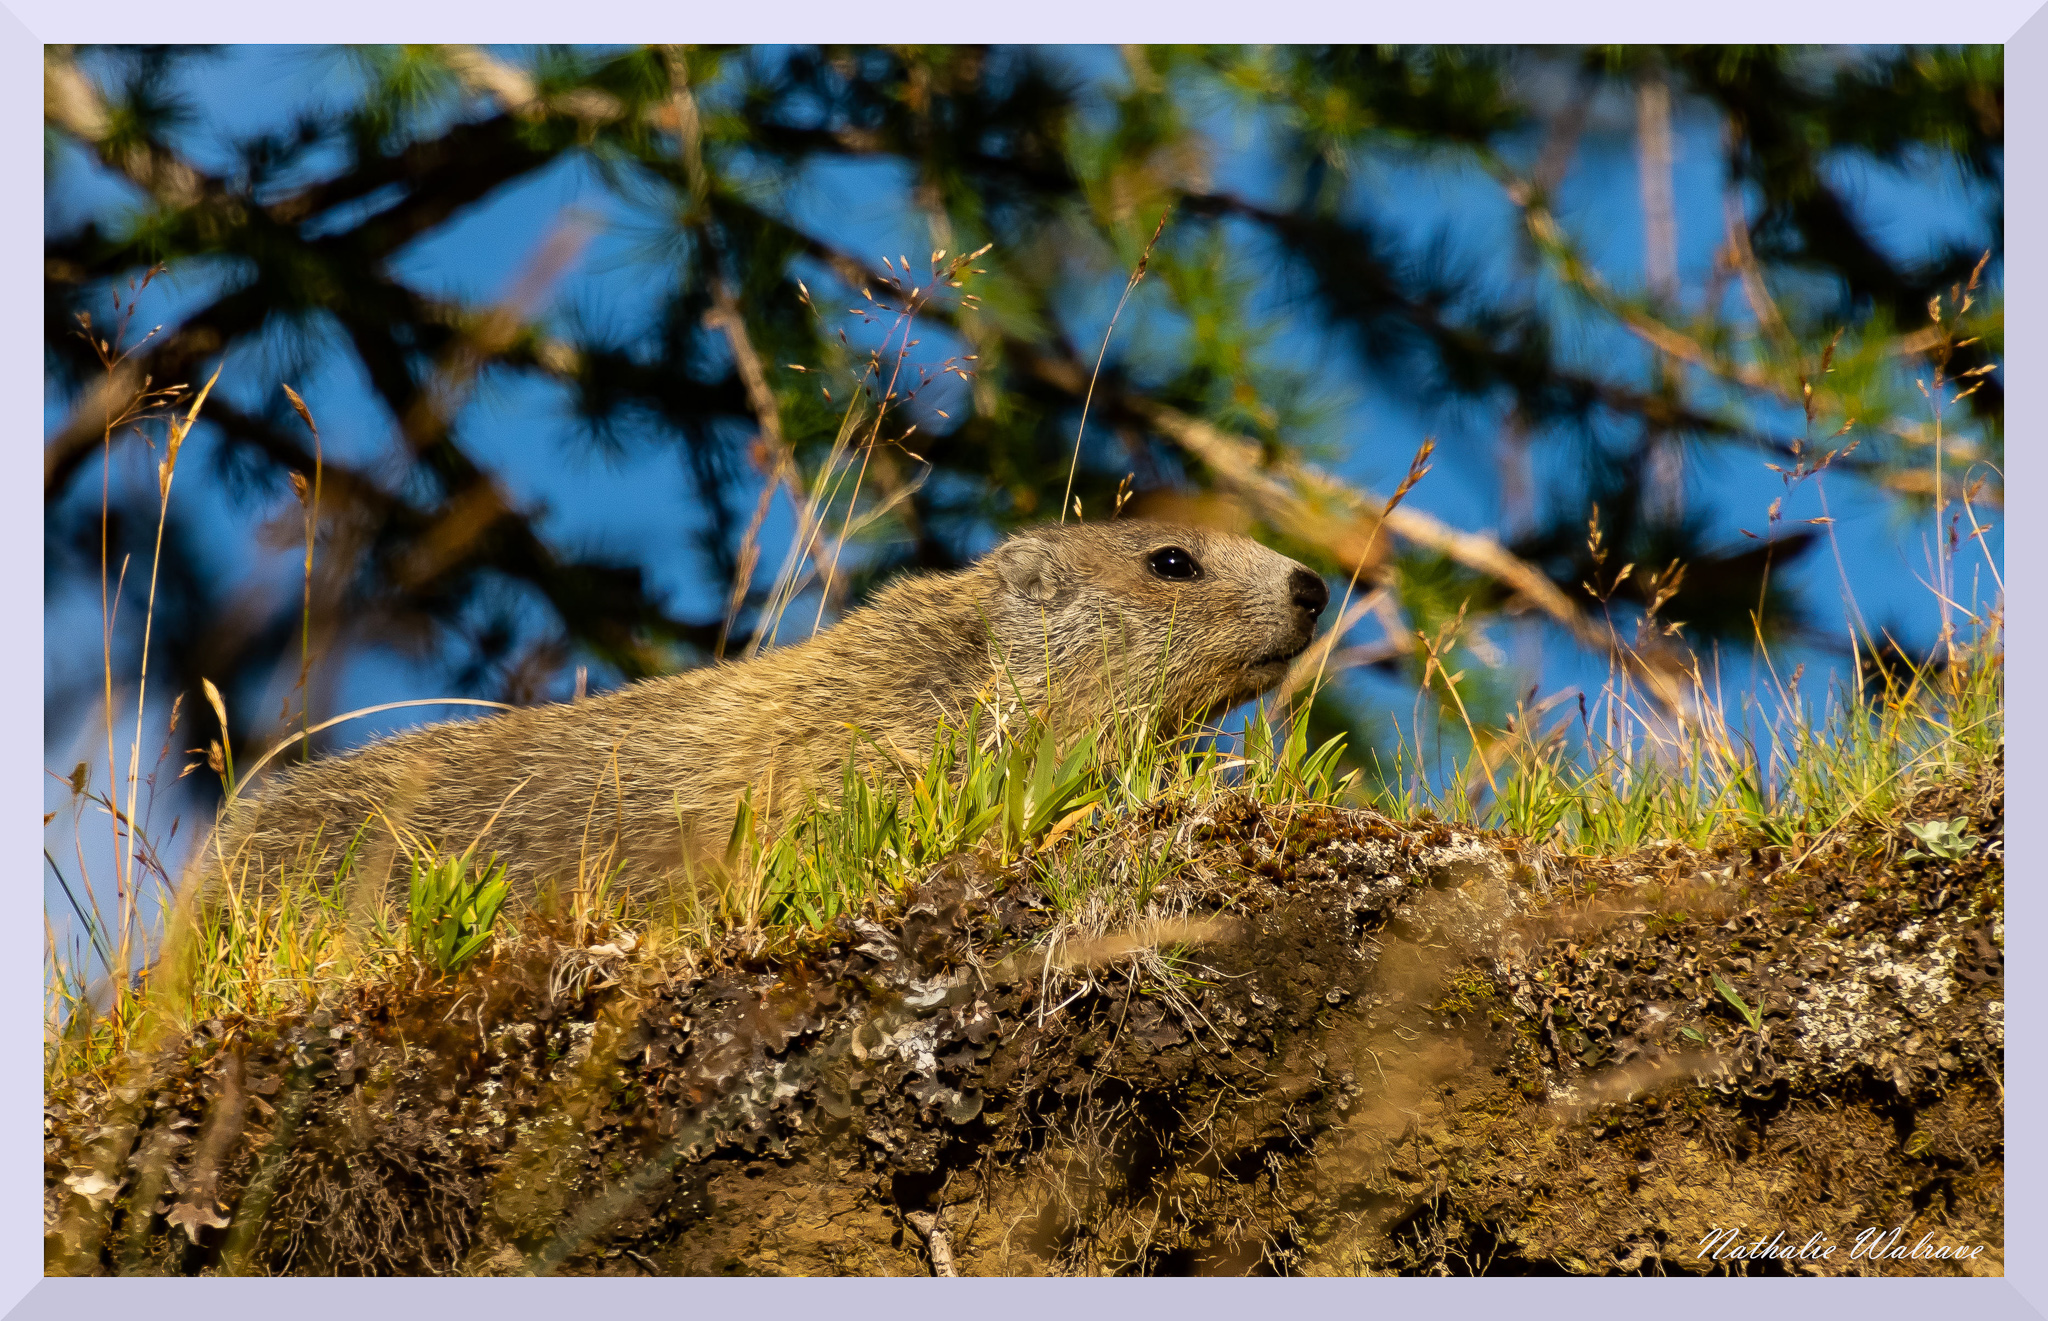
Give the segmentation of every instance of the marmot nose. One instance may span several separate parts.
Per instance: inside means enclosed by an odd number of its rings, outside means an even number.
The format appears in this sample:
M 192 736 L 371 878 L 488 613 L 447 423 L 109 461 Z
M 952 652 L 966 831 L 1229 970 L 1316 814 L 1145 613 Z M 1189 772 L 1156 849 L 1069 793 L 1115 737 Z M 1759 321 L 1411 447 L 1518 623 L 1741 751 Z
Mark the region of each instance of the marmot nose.
M 1322 577 L 1305 569 L 1297 568 L 1292 573 L 1290 579 L 1291 598 L 1294 604 L 1307 612 L 1312 621 L 1319 617 L 1328 604 L 1329 596 L 1328 586 Z

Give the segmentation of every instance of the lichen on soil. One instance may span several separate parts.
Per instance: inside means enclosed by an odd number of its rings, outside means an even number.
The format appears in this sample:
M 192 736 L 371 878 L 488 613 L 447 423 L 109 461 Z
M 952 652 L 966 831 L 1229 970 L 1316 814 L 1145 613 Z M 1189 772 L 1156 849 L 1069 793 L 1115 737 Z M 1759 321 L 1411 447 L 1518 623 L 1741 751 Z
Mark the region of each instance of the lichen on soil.
M 593 948 L 531 938 L 453 981 L 362 987 L 285 1021 L 209 1021 L 120 1071 L 53 1085 L 46 1106 L 46 1259 L 51 1273 L 284 1274 L 1105 1274 L 1996 1274 L 2002 1271 L 2003 788 L 1995 781 L 1928 795 L 1910 819 L 1965 813 L 1980 843 L 1959 860 L 1902 860 L 1906 841 L 1875 825 L 1826 839 L 1581 859 L 1435 822 L 1399 824 L 1363 809 L 1263 807 L 1244 796 L 1157 810 L 1085 845 L 1081 865 L 1149 880 L 1117 913 L 1062 907 L 1040 863 L 954 859 L 868 914 L 767 952 L 736 937 L 681 976 L 663 977 L 617 940 Z M 1969 1257 L 1851 1257 L 1856 1234 L 1868 1228 L 1982 1249 Z M 1702 1251 L 1717 1231 L 1768 1238 L 1839 1243 L 1829 1256 L 1749 1258 Z

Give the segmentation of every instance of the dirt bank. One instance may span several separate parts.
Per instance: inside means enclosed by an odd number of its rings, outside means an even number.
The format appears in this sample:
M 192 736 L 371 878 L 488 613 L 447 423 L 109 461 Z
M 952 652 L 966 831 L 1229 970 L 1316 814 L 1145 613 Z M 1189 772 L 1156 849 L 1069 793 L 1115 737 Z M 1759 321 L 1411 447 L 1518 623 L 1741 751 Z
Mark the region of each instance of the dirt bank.
M 1574 861 L 1439 825 L 1399 826 L 1363 810 L 1265 810 L 1241 798 L 1159 812 L 1089 843 L 1083 864 L 1119 880 L 1081 906 L 1058 904 L 1062 874 L 957 861 L 894 903 L 788 950 L 750 952 L 737 938 L 686 976 L 662 978 L 616 939 L 578 948 L 535 937 L 454 983 L 364 987 L 290 1023 L 207 1023 L 109 1083 L 82 1078 L 50 1092 L 46 1125 L 49 1269 L 62 1273 L 931 1273 L 1998 1273 L 2002 1268 L 2002 796 L 1997 786 L 1950 790 L 1908 819 L 1969 814 L 1980 842 L 1959 860 L 1903 860 L 1905 837 L 1877 827 L 1839 839 Z M 1749 1261 L 1726 1250 L 1779 1232 L 1809 1254 Z M 1900 1258 L 1851 1256 L 1859 1231 L 1901 1228 Z

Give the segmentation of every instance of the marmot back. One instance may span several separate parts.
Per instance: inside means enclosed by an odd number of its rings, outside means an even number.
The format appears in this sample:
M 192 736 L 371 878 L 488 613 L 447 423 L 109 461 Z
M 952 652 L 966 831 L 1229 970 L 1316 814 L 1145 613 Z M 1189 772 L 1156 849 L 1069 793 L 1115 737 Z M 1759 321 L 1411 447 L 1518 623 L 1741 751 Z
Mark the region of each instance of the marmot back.
M 1135 521 L 1030 529 L 957 574 L 906 576 L 824 633 L 741 664 L 720 664 L 629 685 L 589 700 L 424 727 L 352 752 L 288 770 L 222 820 L 210 870 L 237 883 L 273 884 L 287 869 L 329 876 L 361 829 L 360 866 L 385 867 L 419 841 L 442 853 L 497 854 L 519 894 L 619 867 L 624 885 L 647 893 L 701 849 L 722 852 L 744 790 L 771 826 L 819 795 L 836 795 L 856 733 L 916 762 L 929 756 L 942 721 L 958 729 L 977 705 L 1048 712 L 1063 730 L 1100 727 L 1121 715 L 1152 712 L 1164 724 L 1248 700 L 1276 684 L 1308 643 L 1329 591 L 1319 575 L 1244 537 L 1196 528 Z M 880 754 L 863 760 L 870 774 L 888 771 Z

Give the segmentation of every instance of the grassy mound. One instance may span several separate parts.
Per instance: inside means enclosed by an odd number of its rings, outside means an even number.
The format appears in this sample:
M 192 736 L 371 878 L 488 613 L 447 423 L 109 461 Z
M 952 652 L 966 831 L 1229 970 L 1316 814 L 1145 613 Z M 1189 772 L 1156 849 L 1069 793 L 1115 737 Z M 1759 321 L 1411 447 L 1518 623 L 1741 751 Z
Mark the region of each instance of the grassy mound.
M 1093 760 L 1025 739 L 895 797 L 858 791 L 777 841 L 736 840 L 736 874 L 706 903 L 661 914 L 608 911 L 596 885 L 545 911 L 493 915 L 449 899 L 369 917 L 311 895 L 194 924 L 141 986 L 52 1039 L 46 1139 L 49 1267 L 55 1272 L 361 1273 L 1996 1272 L 2002 1265 L 2002 675 L 1989 648 L 1809 724 L 1793 711 L 1751 742 L 1705 722 L 1589 760 L 1536 721 L 1490 744 L 1449 784 L 1374 795 L 1336 776 L 1338 753 L 1255 727 L 1238 749 L 1166 749 L 1148 765 Z M 1868 1227 L 1976 1255 L 1851 1255 Z M 1755 1259 L 1731 1250 L 1778 1229 L 1832 1253 Z

